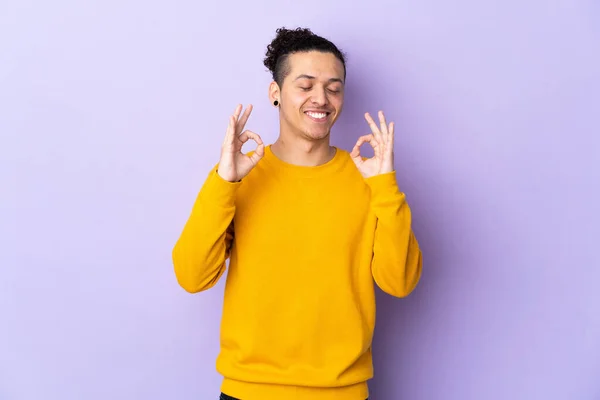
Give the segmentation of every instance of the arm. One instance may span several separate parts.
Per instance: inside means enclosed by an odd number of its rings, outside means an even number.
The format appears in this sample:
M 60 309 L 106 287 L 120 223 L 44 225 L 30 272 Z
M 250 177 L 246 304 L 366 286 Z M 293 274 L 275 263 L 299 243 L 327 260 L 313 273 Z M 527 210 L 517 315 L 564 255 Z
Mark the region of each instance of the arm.
M 411 211 L 406 201 L 405 194 L 399 191 L 394 172 L 371 176 L 365 180 L 371 189 L 371 206 L 377 218 L 377 223 L 374 244 L 372 266 L 373 277 L 378 286 L 385 292 L 396 297 L 405 297 L 411 293 L 420 279 L 422 270 L 422 254 L 417 241 L 411 227 Z
M 234 235 L 233 228 L 233 219 L 235 212 L 235 195 L 240 184 L 239 182 L 229 182 L 222 179 L 214 168 L 209 175 L 198 195 L 189 217 L 178 240 L 173 248 L 172 257 L 176 277 L 178 282 L 187 292 L 196 293 L 213 287 L 218 281 L 225 271 L 225 262 L 229 256 Z
M 243 179 L 264 155 L 264 144 L 258 134 L 247 130 L 243 131 L 252 109 L 251 104 L 241 115 L 242 105 L 238 105 L 229 119 L 229 123 L 221 150 L 221 156 L 219 162 L 211 171 L 198 196 L 185 226 L 172 252 L 172 258 L 178 283 L 188 292 L 195 293 L 211 288 L 216 284 L 225 271 L 227 258 L 229 258 L 234 237 L 233 220 L 235 213 L 235 197 Z M 257 142 L 257 149 L 247 154 L 242 153 L 242 147 L 249 139 Z

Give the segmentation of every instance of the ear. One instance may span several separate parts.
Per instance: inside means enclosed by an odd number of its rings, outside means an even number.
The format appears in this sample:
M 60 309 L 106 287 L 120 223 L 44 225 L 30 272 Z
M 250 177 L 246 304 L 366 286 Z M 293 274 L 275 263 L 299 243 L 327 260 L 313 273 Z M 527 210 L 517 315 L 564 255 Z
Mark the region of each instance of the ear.
M 281 102 L 281 95 L 279 86 L 276 81 L 272 81 L 269 87 L 269 98 L 271 105 L 277 100 L 280 104 Z

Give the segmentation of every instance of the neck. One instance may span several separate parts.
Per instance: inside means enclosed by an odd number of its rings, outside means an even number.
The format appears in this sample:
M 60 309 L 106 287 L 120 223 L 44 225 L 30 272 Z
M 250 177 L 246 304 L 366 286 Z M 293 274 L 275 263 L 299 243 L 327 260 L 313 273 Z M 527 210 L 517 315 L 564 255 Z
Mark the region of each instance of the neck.
M 330 146 L 329 140 L 329 136 L 320 140 L 309 140 L 299 137 L 292 137 L 280 134 L 277 140 L 271 145 L 271 149 L 274 155 L 281 160 L 287 163 L 300 166 L 318 166 L 329 162 L 334 156 L 336 151 L 334 147 Z

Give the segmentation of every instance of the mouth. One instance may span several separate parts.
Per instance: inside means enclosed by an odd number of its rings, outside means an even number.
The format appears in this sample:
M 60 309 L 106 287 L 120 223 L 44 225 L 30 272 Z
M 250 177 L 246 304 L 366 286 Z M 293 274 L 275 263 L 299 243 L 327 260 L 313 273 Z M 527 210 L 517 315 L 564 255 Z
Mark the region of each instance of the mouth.
M 323 111 L 305 111 L 304 113 L 312 120 L 316 122 L 326 122 L 331 112 Z

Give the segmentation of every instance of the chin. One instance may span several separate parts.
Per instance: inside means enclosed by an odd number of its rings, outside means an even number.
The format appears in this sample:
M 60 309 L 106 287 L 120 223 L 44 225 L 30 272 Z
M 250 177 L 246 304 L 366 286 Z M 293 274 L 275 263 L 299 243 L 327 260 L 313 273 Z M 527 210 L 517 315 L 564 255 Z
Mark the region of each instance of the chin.
M 330 134 L 330 130 L 329 129 L 325 129 L 321 130 L 321 129 L 317 130 L 311 129 L 313 130 L 305 130 L 305 135 L 314 140 L 319 140 L 327 138 Z

